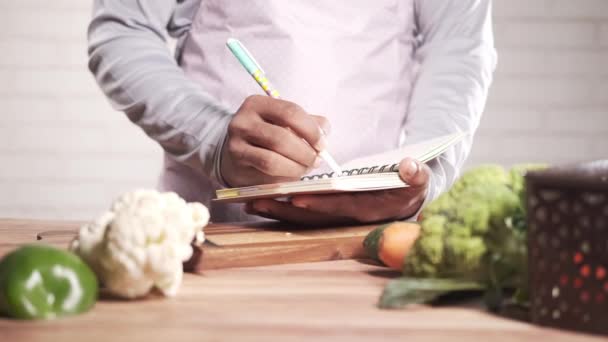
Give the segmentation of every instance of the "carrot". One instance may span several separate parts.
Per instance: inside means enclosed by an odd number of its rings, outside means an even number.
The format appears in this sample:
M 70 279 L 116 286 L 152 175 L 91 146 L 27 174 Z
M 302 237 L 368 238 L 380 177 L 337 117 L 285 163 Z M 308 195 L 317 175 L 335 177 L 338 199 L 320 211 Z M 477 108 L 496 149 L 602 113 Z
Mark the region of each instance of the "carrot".
M 398 270 L 402 270 L 405 259 L 407 255 L 413 246 L 420 234 L 420 227 L 418 224 L 409 222 L 394 222 L 379 227 L 369 233 L 364 242 L 364 246 L 370 256 L 374 258 L 391 268 Z

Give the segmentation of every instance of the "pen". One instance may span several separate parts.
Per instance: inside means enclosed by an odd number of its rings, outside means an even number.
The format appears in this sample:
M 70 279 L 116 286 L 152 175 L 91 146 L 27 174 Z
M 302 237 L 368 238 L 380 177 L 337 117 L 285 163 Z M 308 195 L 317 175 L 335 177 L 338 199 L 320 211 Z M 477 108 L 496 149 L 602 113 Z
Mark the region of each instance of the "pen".
M 227 41 L 227 46 L 239 62 L 261 87 L 267 95 L 280 100 L 280 95 L 277 89 L 269 81 L 261 67 L 245 47 L 239 40 L 230 37 Z M 342 176 L 342 170 L 327 150 L 322 151 L 318 151 L 321 158 L 327 163 L 337 176 Z

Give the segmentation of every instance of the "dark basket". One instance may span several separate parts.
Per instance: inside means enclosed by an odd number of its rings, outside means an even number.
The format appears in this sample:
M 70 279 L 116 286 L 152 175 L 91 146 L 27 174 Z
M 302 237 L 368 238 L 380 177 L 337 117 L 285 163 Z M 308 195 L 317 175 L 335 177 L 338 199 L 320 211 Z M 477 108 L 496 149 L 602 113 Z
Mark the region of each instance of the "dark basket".
M 540 171 L 533 171 L 526 174 L 528 219 L 529 277 L 531 305 L 531 320 L 536 324 L 599 334 L 608 334 L 608 159 L 578 165 L 552 168 Z

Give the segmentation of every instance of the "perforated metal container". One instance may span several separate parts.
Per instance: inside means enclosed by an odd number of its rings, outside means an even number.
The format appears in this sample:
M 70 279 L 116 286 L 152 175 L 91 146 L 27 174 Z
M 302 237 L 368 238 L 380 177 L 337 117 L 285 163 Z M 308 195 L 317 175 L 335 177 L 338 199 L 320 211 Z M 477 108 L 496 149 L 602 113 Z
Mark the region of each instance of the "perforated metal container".
M 529 276 L 531 300 L 531 318 L 534 323 L 560 328 L 608 335 L 608 159 L 578 165 L 552 168 L 546 170 L 530 172 L 526 175 L 528 219 Z

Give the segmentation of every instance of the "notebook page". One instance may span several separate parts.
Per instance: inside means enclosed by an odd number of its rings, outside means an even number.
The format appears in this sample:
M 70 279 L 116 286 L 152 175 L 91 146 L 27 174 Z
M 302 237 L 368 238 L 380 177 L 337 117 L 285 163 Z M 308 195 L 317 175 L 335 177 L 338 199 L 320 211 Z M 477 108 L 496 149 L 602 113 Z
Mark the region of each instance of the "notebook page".
M 464 136 L 463 132 L 440 137 L 419 143 L 405 146 L 401 148 L 378 154 L 353 160 L 342 165 L 343 170 L 348 170 L 366 168 L 378 166 L 398 164 L 403 158 L 410 157 L 425 162 L 435 157 L 442 152 L 444 148 Z

